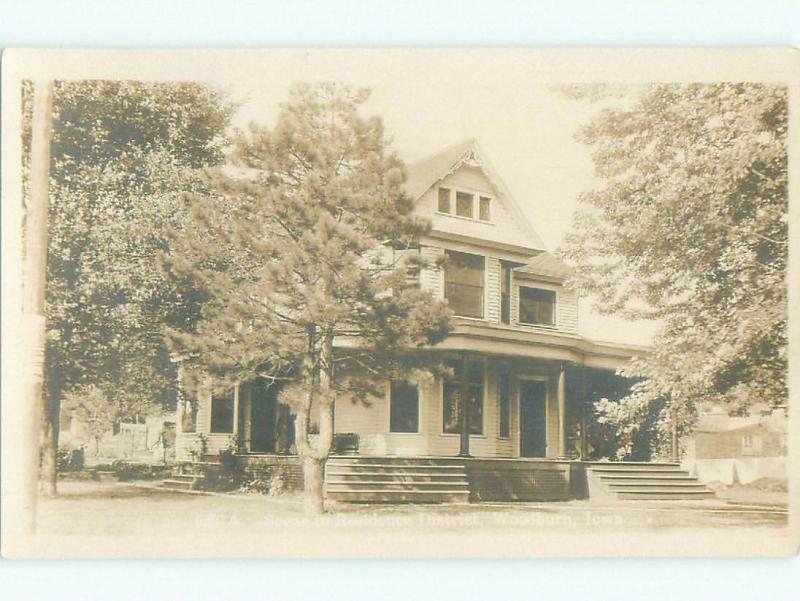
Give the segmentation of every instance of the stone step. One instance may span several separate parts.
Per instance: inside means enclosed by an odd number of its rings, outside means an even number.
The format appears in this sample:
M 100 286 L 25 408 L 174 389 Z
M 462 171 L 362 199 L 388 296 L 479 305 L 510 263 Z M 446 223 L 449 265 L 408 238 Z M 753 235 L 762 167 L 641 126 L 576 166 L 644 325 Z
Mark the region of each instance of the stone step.
M 628 472 L 600 473 L 599 478 L 604 482 L 635 480 L 657 480 L 661 481 L 684 480 L 697 480 L 687 472 L 683 471 L 670 472 L 659 471 L 654 472 Z
M 692 492 L 686 491 L 673 491 L 669 492 L 661 491 L 636 491 L 634 490 L 617 492 L 617 497 L 621 500 L 696 500 L 714 498 L 715 494 L 711 491 L 707 489 Z
M 194 490 L 196 487 L 196 482 L 192 480 L 187 480 L 171 478 L 162 481 L 161 486 L 165 488 L 177 490 Z
M 390 491 L 362 490 L 352 490 L 329 493 L 328 498 L 333 501 L 348 502 L 393 503 L 467 503 L 469 499 L 469 492 L 437 491 L 433 490 L 425 491 Z
M 386 463 L 356 463 L 328 462 L 326 469 L 341 471 L 346 470 L 354 472 L 374 471 L 389 472 L 423 472 L 462 473 L 466 470 L 463 465 L 441 465 L 419 464 L 408 464 L 398 465 Z
M 415 457 L 360 456 L 340 456 L 331 456 L 327 463 L 345 464 L 385 464 L 398 466 L 405 465 L 417 465 L 446 466 L 455 465 L 463 467 L 465 462 L 456 458 L 437 458 Z
M 682 471 L 679 464 L 674 464 L 642 463 L 637 464 L 629 463 L 622 464 L 608 463 L 596 464 L 587 466 L 590 471 L 595 472 L 625 472 L 629 471 L 666 472 Z
M 356 482 L 360 481 L 403 482 L 443 482 L 464 481 L 467 476 L 463 473 L 433 473 L 411 472 L 378 472 L 370 471 L 359 472 L 337 471 L 327 471 L 326 478 L 330 481 L 351 481 Z
M 704 491 L 708 490 L 704 484 L 698 482 L 696 483 L 676 483 L 672 484 L 662 483 L 642 483 L 620 484 L 609 484 L 609 490 L 619 492 L 666 492 L 670 493 L 675 492 L 691 492 Z
M 354 482 L 326 481 L 326 492 L 334 492 L 360 490 L 401 491 L 428 492 L 426 491 L 445 491 L 452 492 L 469 491 L 469 486 L 467 482 L 450 482 L 446 483 L 438 482 L 415 482 L 411 483 L 395 482 L 367 481 Z

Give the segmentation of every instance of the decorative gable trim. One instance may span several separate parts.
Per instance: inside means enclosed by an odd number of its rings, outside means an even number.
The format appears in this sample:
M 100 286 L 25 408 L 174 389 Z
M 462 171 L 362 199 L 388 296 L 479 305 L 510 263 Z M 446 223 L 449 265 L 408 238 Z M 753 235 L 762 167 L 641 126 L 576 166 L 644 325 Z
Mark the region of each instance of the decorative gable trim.
M 442 165 L 436 172 L 427 172 L 428 181 L 416 182 L 411 193 L 418 201 L 429 189 L 456 172 L 463 166 L 475 167 L 481 170 L 497 196 L 501 198 L 507 209 L 530 242 L 529 248 L 536 251 L 545 250 L 544 243 L 532 226 L 519 205 L 476 141 L 473 139 L 442 152 L 452 152 L 454 158 L 450 159 L 445 156 L 437 155 L 434 160 L 440 161 L 445 158 L 447 166 Z

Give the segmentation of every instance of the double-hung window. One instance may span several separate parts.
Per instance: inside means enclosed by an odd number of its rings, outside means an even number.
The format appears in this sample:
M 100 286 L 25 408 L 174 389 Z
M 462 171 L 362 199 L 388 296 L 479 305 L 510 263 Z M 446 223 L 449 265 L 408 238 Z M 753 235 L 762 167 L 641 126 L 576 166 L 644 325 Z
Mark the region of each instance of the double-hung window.
M 234 409 L 234 389 L 229 390 L 218 394 L 213 395 L 211 401 L 211 416 L 210 433 L 233 433 Z
M 535 325 L 555 326 L 555 320 L 556 293 L 552 290 L 523 286 L 519 286 L 519 314 L 518 319 L 520 324 Z
M 454 251 L 447 251 L 447 261 L 445 265 L 445 288 L 444 295 L 456 315 L 467 317 L 484 318 L 484 284 L 485 260 L 483 256 Z
M 403 381 L 392 381 L 390 392 L 390 432 L 395 433 L 415 433 L 419 432 L 419 394 L 417 386 Z
M 459 433 L 461 429 L 461 405 L 460 400 L 463 387 L 463 368 L 461 362 L 455 362 L 450 365 L 454 375 L 445 379 L 443 385 L 443 433 Z M 484 363 L 469 361 L 467 369 L 467 401 L 469 408 L 469 433 L 479 435 L 483 433 L 483 401 L 484 379 Z

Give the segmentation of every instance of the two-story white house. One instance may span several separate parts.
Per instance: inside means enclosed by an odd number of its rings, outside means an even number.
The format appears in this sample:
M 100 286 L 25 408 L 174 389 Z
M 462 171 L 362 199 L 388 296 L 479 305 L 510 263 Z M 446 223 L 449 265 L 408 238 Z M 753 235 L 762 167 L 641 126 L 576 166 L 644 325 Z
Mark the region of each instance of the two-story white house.
M 455 315 L 455 326 L 448 338 L 434 349 L 453 365 L 453 378 L 434 378 L 422 384 L 386 382 L 385 396 L 367 405 L 345 402 L 335 406 L 335 432 L 349 436 L 348 450 L 379 467 L 390 465 L 393 458 L 414 458 L 438 465 L 453 464 L 453 457 L 472 462 L 469 478 L 471 498 L 564 498 L 569 496 L 571 465 L 586 454 L 586 376 L 593 370 L 614 370 L 645 348 L 594 342 L 578 335 L 578 295 L 564 285 L 569 269 L 545 249 L 541 239 L 476 142 L 469 139 L 408 167 L 407 193 L 415 199 L 418 213 L 432 221 L 430 234 L 420 241 L 420 252 L 432 258 L 445 256 L 444 268 L 422 271 L 420 285 L 438 298 L 446 299 Z M 211 455 L 234 442 L 244 460 L 291 455 L 293 435 L 289 410 L 276 402 L 278 386 L 249 381 L 227 395 L 201 398 L 194 413 L 187 419 L 188 406 L 179 407 L 177 457 L 187 460 L 201 434 L 204 452 Z M 462 412 L 459 400 L 463 392 L 468 400 Z

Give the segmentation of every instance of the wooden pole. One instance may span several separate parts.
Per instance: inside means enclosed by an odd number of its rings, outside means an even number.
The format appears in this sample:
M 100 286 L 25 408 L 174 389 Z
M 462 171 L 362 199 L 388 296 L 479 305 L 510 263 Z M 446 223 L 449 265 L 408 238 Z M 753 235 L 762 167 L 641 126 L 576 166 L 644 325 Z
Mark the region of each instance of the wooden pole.
M 588 395 L 588 368 L 585 366 L 581 366 L 581 391 L 580 395 L 581 411 L 581 433 L 580 448 L 581 460 L 585 461 L 588 460 L 588 434 L 587 430 L 588 426 L 588 406 L 589 402 Z
M 459 398 L 460 418 L 460 446 L 459 457 L 470 457 L 470 418 L 469 395 L 469 382 L 468 361 L 467 354 L 463 352 L 461 367 L 461 384 Z
M 671 430 L 672 428 L 671 437 L 671 461 L 675 463 L 679 461 L 678 439 L 677 416 L 677 411 L 673 403 L 670 410 L 671 416 Z
M 567 454 L 566 425 L 566 367 L 564 362 L 560 362 L 557 391 L 558 417 L 558 458 L 566 458 Z
M 29 195 L 25 209 L 22 311 L 26 346 L 25 366 L 28 375 L 24 401 L 27 426 L 24 439 L 26 459 L 24 467 L 26 484 L 25 499 L 26 528 L 31 532 L 35 530 L 37 489 L 39 470 L 40 439 L 43 415 L 49 410 L 44 389 L 45 317 L 45 289 L 47 258 L 51 122 L 53 89 L 53 82 L 35 82 L 33 103 Z

